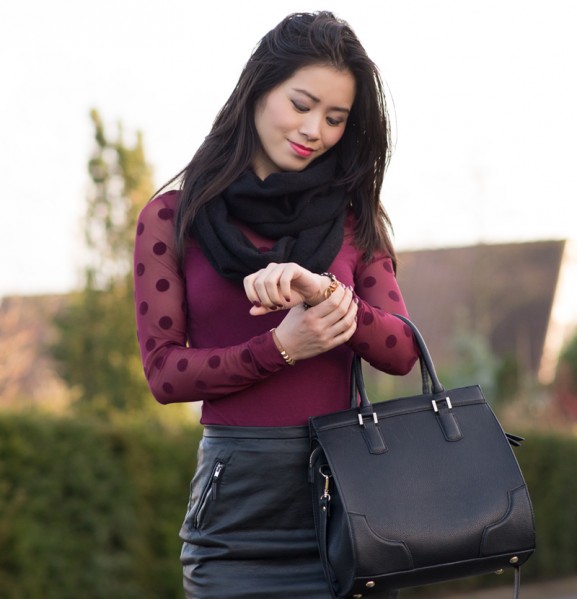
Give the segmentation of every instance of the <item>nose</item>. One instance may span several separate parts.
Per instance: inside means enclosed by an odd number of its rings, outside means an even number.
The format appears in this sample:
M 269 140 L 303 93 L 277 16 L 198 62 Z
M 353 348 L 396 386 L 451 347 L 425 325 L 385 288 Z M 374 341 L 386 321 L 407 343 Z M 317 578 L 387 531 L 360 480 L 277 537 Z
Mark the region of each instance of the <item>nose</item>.
M 321 117 L 312 111 L 305 115 L 302 121 L 300 126 L 299 131 L 307 140 L 311 141 L 315 141 L 320 138 L 321 126 Z

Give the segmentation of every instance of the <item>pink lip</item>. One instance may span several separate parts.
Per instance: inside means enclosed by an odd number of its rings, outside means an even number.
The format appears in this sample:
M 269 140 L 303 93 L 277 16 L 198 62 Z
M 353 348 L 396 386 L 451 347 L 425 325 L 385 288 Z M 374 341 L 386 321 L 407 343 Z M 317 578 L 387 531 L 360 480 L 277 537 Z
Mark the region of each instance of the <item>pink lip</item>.
M 289 140 L 289 143 L 292 148 L 295 152 L 296 154 L 302 157 L 308 157 L 312 154 L 313 150 L 313 149 L 295 143 Z

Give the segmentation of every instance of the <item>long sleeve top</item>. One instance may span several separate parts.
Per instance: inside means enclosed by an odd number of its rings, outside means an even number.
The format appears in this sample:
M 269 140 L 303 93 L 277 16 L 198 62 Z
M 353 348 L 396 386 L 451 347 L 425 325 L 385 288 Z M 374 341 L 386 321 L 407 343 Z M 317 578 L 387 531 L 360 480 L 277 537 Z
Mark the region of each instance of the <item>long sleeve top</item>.
M 242 287 L 221 277 L 210 264 L 193 238 L 189 241 L 180 270 L 175 247 L 174 218 L 179 191 L 163 193 L 147 204 L 140 214 L 135 239 L 134 267 L 137 332 L 146 377 L 153 396 L 161 403 L 203 401 L 201 423 L 237 426 L 286 426 L 306 424 L 309 417 L 348 408 L 350 404 L 349 378 L 353 351 L 379 370 L 396 375 L 407 374 L 419 357 L 410 329 L 394 313 L 408 315 L 387 253 L 376 253 L 368 263 L 354 243 L 354 216 L 348 214 L 342 247 L 329 269 L 341 283 L 352 289 L 358 304 L 357 330 L 346 344 L 292 366 L 285 362 L 275 345 L 270 330 L 281 322 L 287 312 L 281 311 L 255 317 L 249 314 L 251 306 Z M 263 238 L 248 230 L 242 231 L 257 248 L 268 249 L 274 244 L 272 240 Z

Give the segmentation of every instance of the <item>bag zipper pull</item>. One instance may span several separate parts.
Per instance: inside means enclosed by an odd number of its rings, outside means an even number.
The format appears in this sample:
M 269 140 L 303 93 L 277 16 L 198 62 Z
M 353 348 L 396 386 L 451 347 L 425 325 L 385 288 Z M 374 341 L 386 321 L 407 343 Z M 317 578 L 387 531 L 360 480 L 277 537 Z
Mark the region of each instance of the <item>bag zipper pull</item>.
M 324 485 L 323 493 L 320 498 L 320 502 L 321 510 L 328 513 L 330 505 L 331 497 L 329 492 L 330 486 L 330 479 L 332 476 L 331 472 L 325 473 L 324 470 L 328 466 L 324 465 L 318 468 L 321 475 L 325 478 Z

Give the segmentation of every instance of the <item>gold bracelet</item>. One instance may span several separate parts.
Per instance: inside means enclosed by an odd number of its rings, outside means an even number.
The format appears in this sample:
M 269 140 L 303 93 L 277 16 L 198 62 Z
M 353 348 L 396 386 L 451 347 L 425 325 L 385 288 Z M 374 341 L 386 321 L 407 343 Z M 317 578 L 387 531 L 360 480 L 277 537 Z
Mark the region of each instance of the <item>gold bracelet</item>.
M 330 278 L 331 282 L 325 291 L 323 295 L 325 300 L 329 298 L 332 294 L 337 289 L 340 284 L 335 275 L 329 272 L 323 272 L 320 276 L 325 276 Z
M 276 346 L 282 357 L 288 365 L 293 366 L 296 364 L 295 360 L 289 356 L 281 344 L 275 332 L 275 327 L 269 331 L 272 333 L 273 340 Z
M 324 272 L 319 276 L 325 276 L 329 277 L 330 281 L 331 281 L 328 287 L 324 290 L 323 295 L 323 301 L 328 299 L 336 290 L 340 284 L 335 275 L 329 272 Z M 307 310 L 313 306 L 305 302 L 303 305 L 305 310 Z

